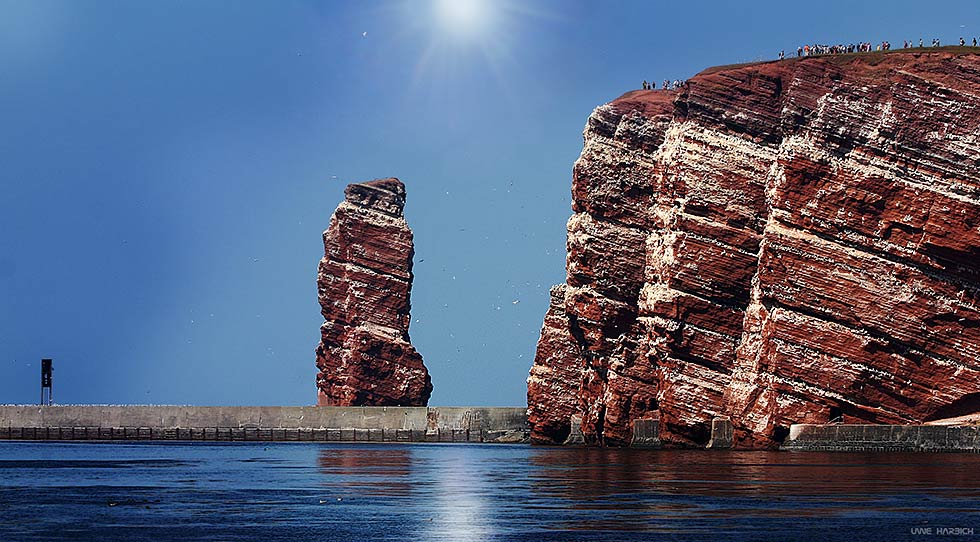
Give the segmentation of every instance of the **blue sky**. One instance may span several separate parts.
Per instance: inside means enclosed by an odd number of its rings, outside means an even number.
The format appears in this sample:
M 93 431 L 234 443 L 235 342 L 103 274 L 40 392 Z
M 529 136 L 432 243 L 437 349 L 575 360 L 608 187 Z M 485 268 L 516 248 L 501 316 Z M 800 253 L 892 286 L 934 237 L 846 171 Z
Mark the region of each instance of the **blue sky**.
M 485 2 L 475 20 L 447 17 L 438 2 L 160 2 L 0 1 L 0 403 L 37 402 L 40 357 L 55 358 L 55 401 L 65 403 L 314 404 L 314 354 L 321 318 L 316 300 L 315 269 L 322 252 L 321 236 L 348 183 L 395 175 L 408 185 L 407 218 L 416 235 L 412 339 L 433 374 L 432 405 L 521 405 L 550 286 L 562 281 L 572 164 L 581 150 L 581 131 L 591 110 L 648 80 L 686 78 L 709 66 L 770 58 L 799 44 L 940 38 L 946 43 L 980 34 L 980 2 L 955 2 L 585 2 L 579 1 Z

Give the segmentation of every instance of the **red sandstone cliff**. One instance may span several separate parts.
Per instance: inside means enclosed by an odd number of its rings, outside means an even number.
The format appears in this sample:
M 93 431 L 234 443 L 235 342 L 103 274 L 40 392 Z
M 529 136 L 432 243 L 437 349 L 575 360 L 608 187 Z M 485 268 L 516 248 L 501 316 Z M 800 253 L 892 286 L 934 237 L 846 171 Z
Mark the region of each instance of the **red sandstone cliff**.
M 567 285 L 554 291 L 529 379 L 529 417 L 535 442 L 562 441 L 571 414 L 581 415 L 586 440 L 614 445 L 628 444 L 633 419 L 659 415 L 662 440 L 669 445 L 704 445 L 713 415 L 731 415 L 739 447 L 767 447 L 780 442 L 791 423 L 822 423 L 840 417 L 847 422 L 910 423 L 980 411 L 980 55 L 958 51 L 920 51 L 821 57 L 706 70 L 677 91 L 633 91 L 595 110 L 587 123 L 584 148 L 573 173 L 573 214 L 568 223 Z
M 398 179 L 391 178 L 347 186 L 345 199 L 332 216 L 328 230 L 323 235 L 325 254 L 320 262 L 317 281 L 319 302 L 325 322 L 321 327 L 321 341 L 316 351 L 318 399 L 319 405 L 364 406 L 425 406 L 432 391 L 431 380 L 419 354 L 411 344 L 408 332 L 410 320 L 410 293 L 412 281 L 413 235 L 404 218 L 405 187 Z

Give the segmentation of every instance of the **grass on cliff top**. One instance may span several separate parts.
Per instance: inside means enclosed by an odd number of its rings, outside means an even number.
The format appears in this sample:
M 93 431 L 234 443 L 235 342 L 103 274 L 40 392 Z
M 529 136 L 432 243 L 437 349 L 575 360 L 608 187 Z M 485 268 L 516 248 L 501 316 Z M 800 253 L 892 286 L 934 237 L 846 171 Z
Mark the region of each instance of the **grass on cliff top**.
M 882 62 L 886 56 L 899 53 L 910 54 L 925 54 L 937 52 L 951 52 L 959 55 L 972 54 L 980 54 L 980 47 L 964 46 L 957 46 L 927 47 L 914 47 L 906 49 L 894 49 L 887 51 L 855 52 L 856 53 L 815 55 L 807 57 L 801 57 L 791 56 L 787 55 L 785 59 L 781 61 L 777 59 L 761 61 L 716 66 L 705 69 L 696 75 L 706 75 L 743 67 L 784 62 L 805 62 L 817 59 L 828 61 L 835 64 L 843 65 L 859 59 L 866 59 L 868 65 L 875 66 Z

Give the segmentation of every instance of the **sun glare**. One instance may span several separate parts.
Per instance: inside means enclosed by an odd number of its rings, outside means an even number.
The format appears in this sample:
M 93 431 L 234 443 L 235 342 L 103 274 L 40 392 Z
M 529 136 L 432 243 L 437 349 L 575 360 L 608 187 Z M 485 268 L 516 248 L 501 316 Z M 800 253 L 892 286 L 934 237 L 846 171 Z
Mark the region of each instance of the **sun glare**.
M 528 8 L 519 0 L 401 0 L 388 3 L 387 7 L 396 9 L 402 24 L 392 36 L 393 41 L 411 48 L 419 47 L 419 55 L 413 71 L 410 87 L 418 89 L 423 84 L 432 95 L 449 92 L 465 77 L 477 74 L 484 80 L 491 77 L 504 88 L 510 78 L 509 70 L 513 69 L 519 58 L 517 53 L 521 34 L 530 26 L 550 17 L 547 13 Z
M 473 37 L 487 27 L 491 13 L 486 0 L 438 0 L 435 4 L 437 16 L 445 29 L 460 36 Z

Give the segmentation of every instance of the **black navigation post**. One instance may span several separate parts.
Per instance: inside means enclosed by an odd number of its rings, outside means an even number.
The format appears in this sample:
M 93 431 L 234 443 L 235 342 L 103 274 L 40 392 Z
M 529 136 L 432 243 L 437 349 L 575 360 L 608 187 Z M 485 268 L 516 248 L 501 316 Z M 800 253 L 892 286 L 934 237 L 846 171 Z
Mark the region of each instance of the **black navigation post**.
M 51 405 L 53 401 L 52 380 L 52 374 L 53 370 L 52 363 L 52 359 L 41 359 L 41 405 L 45 405 L 45 387 L 48 391 L 47 400 L 47 404 Z

